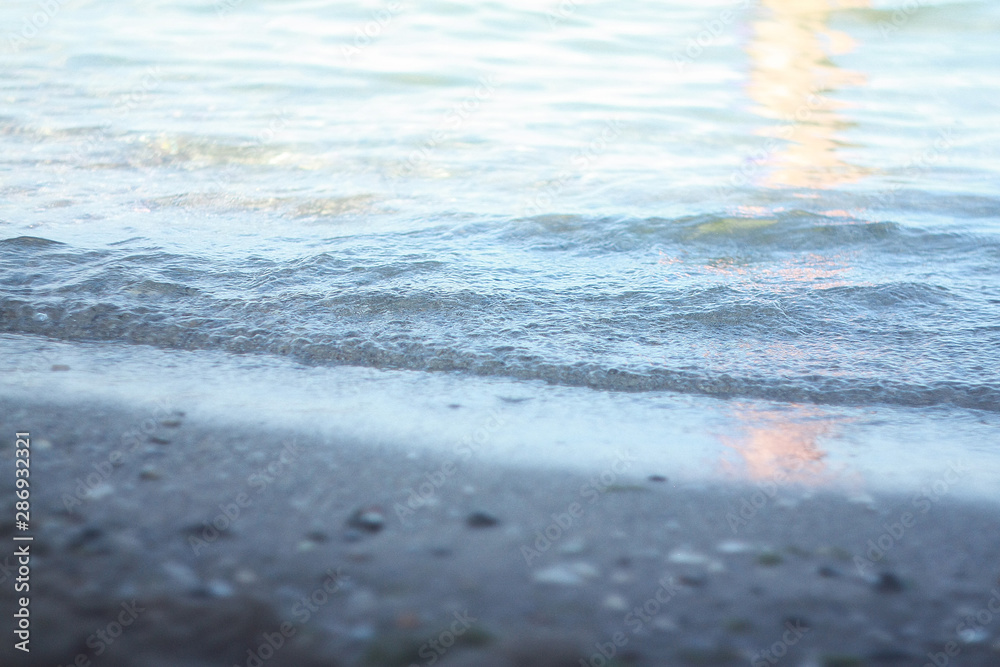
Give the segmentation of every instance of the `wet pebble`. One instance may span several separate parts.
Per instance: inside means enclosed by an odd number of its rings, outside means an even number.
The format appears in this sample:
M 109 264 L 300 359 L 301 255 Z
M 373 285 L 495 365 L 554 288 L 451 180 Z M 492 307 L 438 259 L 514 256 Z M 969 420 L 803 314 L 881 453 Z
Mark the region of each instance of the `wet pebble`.
M 624 611 L 628 609 L 628 602 L 621 594 L 611 594 L 606 597 L 603 602 L 603 606 L 608 609 L 615 611 Z
M 759 565 L 767 567 L 773 567 L 779 565 L 783 562 L 783 558 L 779 553 L 772 551 L 769 551 L 762 553 L 758 556 L 757 561 Z
M 570 555 L 576 555 L 582 553 L 585 549 L 586 545 L 583 539 L 577 538 L 573 538 L 568 540 L 558 547 L 559 553 Z
M 247 585 L 255 583 L 258 579 L 256 573 L 248 568 L 240 568 L 233 576 L 234 580 L 240 584 Z
M 707 576 L 700 574 L 683 574 L 676 577 L 681 584 L 691 587 L 704 587 L 708 582 Z
M 675 550 L 670 553 L 667 559 L 670 563 L 685 565 L 703 565 L 709 563 L 709 558 L 704 554 L 688 549 L 681 548 Z
M 189 591 L 193 591 L 201 588 L 201 583 L 200 579 L 193 569 L 186 565 L 175 561 L 169 561 L 163 564 L 162 568 L 172 581 L 180 587 Z
M 384 528 L 386 519 L 384 513 L 381 508 L 372 506 L 359 509 L 348 519 L 347 524 L 349 528 L 374 534 L 380 531 Z
M 828 578 L 834 578 L 840 576 L 840 572 L 835 568 L 831 566 L 827 565 L 823 565 L 818 568 L 817 572 L 820 576 Z
M 64 372 L 70 370 L 70 366 L 63 364 L 55 364 L 51 366 L 51 370 L 55 372 Z
M 599 575 L 598 570 L 591 564 L 583 562 L 568 564 L 560 564 L 536 571 L 532 575 L 533 580 L 537 583 L 568 586 L 574 586 L 581 585 L 585 579 L 590 579 Z
M 648 477 L 649 481 L 654 482 L 663 483 L 668 481 L 668 478 L 661 475 L 655 474 Z
M 957 634 L 960 641 L 965 644 L 977 644 L 983 642 L 989 638 L 989 634 L 984 628 L 967 628 L 969 627 L 961 629 Z
M 905 587 L 901 579 L 894 574 L 889 572 L 884 572 L 879 574 L 872 587 L 879 593 L 895 593 L 902 592 Z
M 466 523 L 469 527 L 476 528 L 482 528 L 493 527 L 499 524 L 500 520 L 492 514 L 482 511 L 476 511 L 469 514 L 466 519 Z
M 730 554 L 736 554 L 749 552 L 753 550 L 753 546 L 746 542 L 738 540 L 725 540 L 716 545 L 716 550 L 721 553 Z
M 66 543 L 66 549 L 70 551 L 86 553 L 106 553 L 109 549 L 104 531 L 96 526 L 85 526 Z
M 368 614 L 374 611 L 377 607 L 377 599 L 374 593 L 367 589 L 358 589 L 350 594 L 345 605 L 345 609 L 348 614 L 354 616 L 360 616 Z

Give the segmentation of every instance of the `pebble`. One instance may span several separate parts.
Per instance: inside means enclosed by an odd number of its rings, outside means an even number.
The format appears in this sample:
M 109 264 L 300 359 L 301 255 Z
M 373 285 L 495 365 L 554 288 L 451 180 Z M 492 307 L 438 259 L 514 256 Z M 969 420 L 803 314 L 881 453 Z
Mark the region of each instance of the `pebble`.
M 897 593 L 904 590 L 904 583 L 895 575 L 888 572 L 884 572 L 879 574 L 873 586 L 876 591 L 882 593 Z
M 186 565 L 173 561 L 169 561 L 163 564 L 162 568 L 176 584 L 188 590 L 194 590 L 200 587 L 201 582 L 198 576 L 193 569 Z
M 818 567 L 817 572 L 820 576 L 829 578 L 840 577 L 840 572 L 836 568 L 826 565 Z
M 615 570 L 611 575 L 611 582 L 618 584 L 622 584 L 629 583 L 635 579 L 632 574 L 626 571 L 622 570 Z
M 558 547 L 558 551 L 563 554 L 570 555 L 576 555 L 582 553 L 586 547 L 584 540 L 580 538 L 573 538 L 568 540 Z
M 958 632 L 958 636 L 959 640 L 966 644 L 976 644 L 984 642 L 985 640 L 989 638 L 989 633 L 982 628 L 964 628 Z
M 628 609 L 628 602 L 622 595 L 616 594 L 611 594 L 606 597 L 603 602 L 604 607 L 616 611 L 624 611 Z
M 70 551 L 79 551 L 87 553 L 99 553 L 106 552 L 107 549 L 104 531 L 96 526 L 87 526 L 82 529 L 71 539 L 66 543 L 66 549 Z
M 576 586 L 582 584 L 586 579 L 598 576 L 598 571 L 593 565 L 583 562 L 569 564 L 560 564 L 536 571 L 531 576 L 536 583 L 570 586 Z
M 254 583 L 258 580 L 256 573 L 248 568 L 240 568 L 233 576 L 236 582 L 246 585 Z
M 678 576 L 678 581 L 682 584 L 691 587 L 704 587 L 708 582 L 707 576 L 700 574 L 683 574 Z
M 493 527 L 499 524 L 500 520 L 493 515 L 483 511 L 476 511 L 469 514 L 466 519 L 466 522 L 469 527 L 476 528 L 482 528 Z
M 365 615 L 374 611 L 377 606 L 377 599 L 374 593 L 367 589 L 359 589 L 351 593 L 346 602 L 345 609 L 348 614 L 355 616 Z
M 677 624 L 670 618 L 663 616 L 654 617 L 651 623 L 653 627 L 662 632 L 675 632 L 678 628 Z
M 150 466 L 146 466 L 141 470 L 139 475 L 140 479 L 149 481 L 161 479 L 161 475 L 159 471 L 155 468 Z
M 234 589 L 227 581 L 216 579 L 209 582 L 206 586 L 206 590 L 210 597 L 221 598 L 226 598 L 231 597 L 234 593 Z
M 372 639 L 375 635 L 375 628 L 369 624 L 360 624 L 352 627 L 349 631 L 349 635 L 352 639 L 360 641 L 366 641 Z
M 667 559 L 670 563 L 689 565 L 703 565 L 708 563 L 710 559 L 705 555 L 695 551 L 682 548 L 676 549 L 670 553 Z
M 668 481 L 668 478 L 664 476 L 655 474 L 648 477 L 649 481 L 662 483 Z
M 385 525 L 385 515 L 381 508 L 374 506 L 359 509 L 348 519 L 347 525 L 352 528 L 370 533 L 376 533 L 382 530 Z
M 106 483 L 100 483 L 87 491 L 86 495 L 89 499 L 94 500 L 102 498 L 113 494 L 115 490 L 114 487 Z
M 51 370 L 57 372 L 62 372 L 70 370 L 70 366 L 62 364 L 56 364 L 51 366 Z
M 721 553 L 730 554 L 738 554 L 753 551 L 753 547 L 749 543 L 738 540 L 726 540 L 716 545 L 716 550 Z
M 757 559 L 759 565 L 767 567 L 773 567 L 779 565 L 783 562 L 783 558 L 779 553 L 772 551 L 768 551 L 760 554 Z
M 418 614 L 412 611 L 402 613 L 396 618 L 395 623 L 396 627 L 402 629 L 414 629 L 420 626 L 421 622 Z

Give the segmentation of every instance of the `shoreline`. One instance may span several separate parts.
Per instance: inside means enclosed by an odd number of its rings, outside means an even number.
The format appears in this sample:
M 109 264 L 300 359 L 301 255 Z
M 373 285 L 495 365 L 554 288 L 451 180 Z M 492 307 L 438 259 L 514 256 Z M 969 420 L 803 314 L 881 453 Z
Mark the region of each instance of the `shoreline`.
M 410 453 L 387 444 L 339 442 L 320 435 L 207 423 L 176 412 L 138 416 L 126 406 L 104 403 L 31 401 L 0 397 L 4 468 L 13 471 L 13 433 L 28 430 L 32 440 L 32 651 L 27 660 L 10 646 L 15 595 L 9 579 L 0 586 L 4 641 L 0 655 L 13 657 L 13 664 L 226 665 L 536 665 L 923 665 L 939 654 L 948 664 L 995 665 L 1000 658 L 1000 612 L 1000 541 L 994 504 L 936 495 L 873 494 L 864 500 L 807 488 L 680 482 L 667 470 L 647 470 L 622 456 L 594 474 L 498 465 L 475 457 L 456 461 L 434 450 Z M 0 478 L 1 538 L 13 545 L 13 472 Z M 942 463 L 942 484 L 958 484 Z

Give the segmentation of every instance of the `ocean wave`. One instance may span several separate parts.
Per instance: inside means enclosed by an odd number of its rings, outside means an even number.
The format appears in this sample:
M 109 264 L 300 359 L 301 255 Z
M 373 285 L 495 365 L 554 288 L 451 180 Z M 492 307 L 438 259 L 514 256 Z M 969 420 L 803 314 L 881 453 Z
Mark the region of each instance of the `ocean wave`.
M 610 267 L 597 257 L 553 265 L 541 229 L 571 245 L 569 252 L 578 253 L 582 237 L 598 239 L 614 226 L 576 219 L 432 227 L 417 233 L 345 237 L 291 259 L 258 256 L 200 257 L 147 246 L 141 237 L 105 248 L 85 249 L 32 236 L 0 240 L 0 331 L 71 341 L 113 341 L 182 350 L 199 349 L 286 356 L 307 364 L 339 364 L 498 376 L 615 391 L 663 391 L 834 404 L 948 405 L 1000 412 L 1000 335 L 995 318 L 1000 289 L 986 257 L 997 250 L 996 239 L 912 229 L 886 222 L 864 231 L 803 216 L 737 225 L 721 216 L 697 219 L 629 221 L 625 229 L 648 231 L 644 247 L 609 255 Z M 744 237 L 766 228 L 771 247 L 752 245 L 741 253 L 698 250 L 705 239 Z M 522 254 L 516 265 L 502 264 L 503 255 L 478 251 L 495 244 L 497 234 L 508 235 L 507 250 Z M 907 260 L 920 267 L 931 247 L 944 267 L 938 272 L 907 270 Z M 830 253 L 802 249 L 796 235 L 829 243 Z M 903 247 L 922 238 L 925 246 L 908 257 Z M 450 236 L 458 230 L 464 235 L 463 254 Z M 784 235 L 769 229 L 784 223 Z

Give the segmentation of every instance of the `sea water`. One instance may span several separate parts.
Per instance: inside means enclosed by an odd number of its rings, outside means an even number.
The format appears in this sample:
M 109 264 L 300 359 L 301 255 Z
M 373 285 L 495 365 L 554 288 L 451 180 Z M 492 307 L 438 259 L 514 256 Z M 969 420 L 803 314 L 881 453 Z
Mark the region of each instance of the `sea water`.
M 128 401 L 166 401 L 206 417 L 321 430 L 343 437 L 449 450 L 472 438 L 482 457 L 533 465 L 600 467 L 622 449 L 637 457 L 636 474 L 769 480 L 816 486 L 915 488 L 944 478 L 955 461 L 966 471 L 956 491 L 1000 496 L 1000 4 L 982 1 L 774 0 L 723 2 L 329 2 L 322 0 L 4 0 L 0 8 L 0 382 L 4 394 Z

